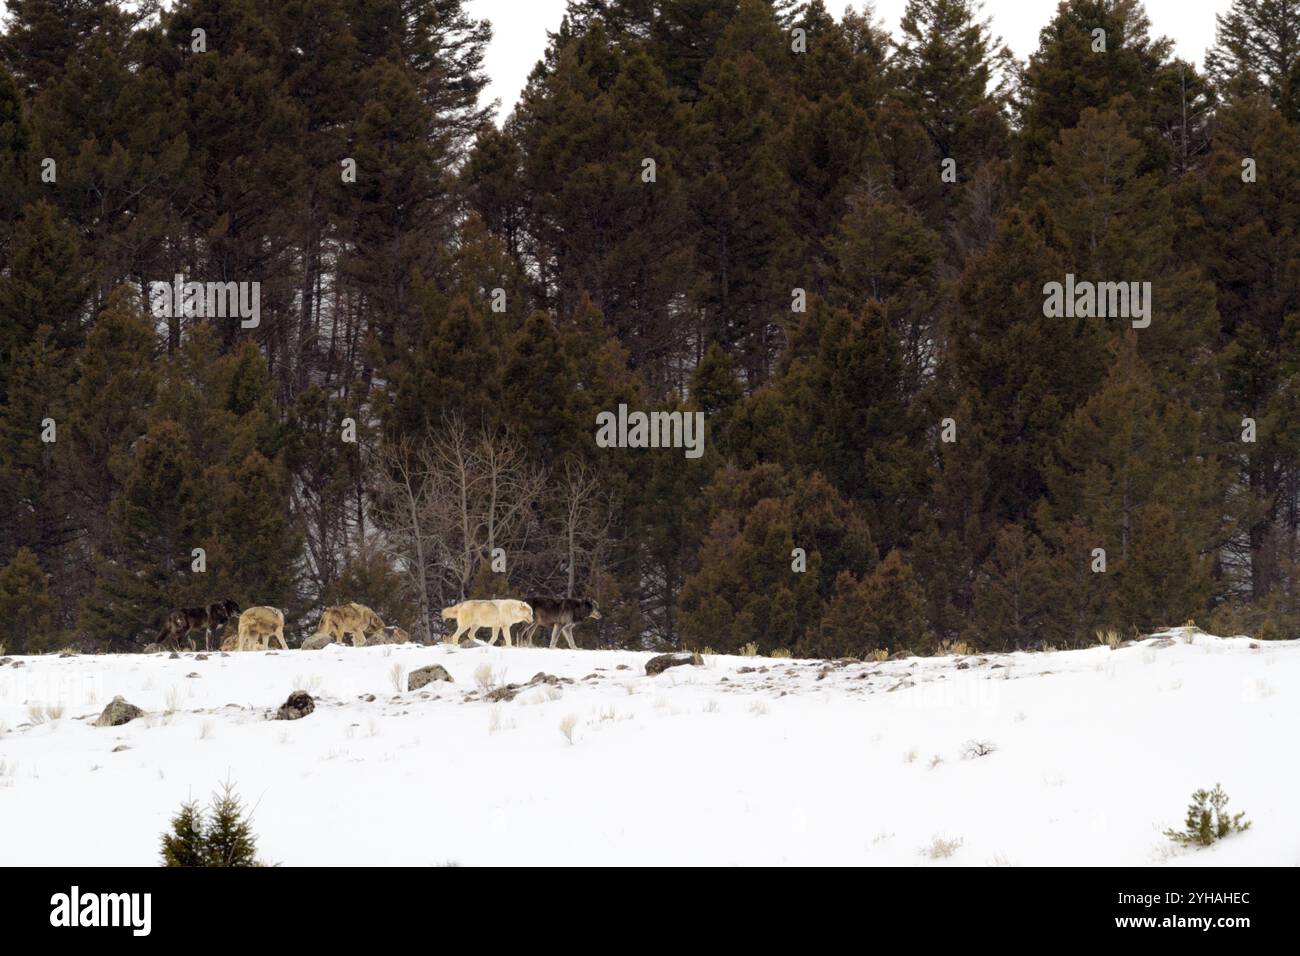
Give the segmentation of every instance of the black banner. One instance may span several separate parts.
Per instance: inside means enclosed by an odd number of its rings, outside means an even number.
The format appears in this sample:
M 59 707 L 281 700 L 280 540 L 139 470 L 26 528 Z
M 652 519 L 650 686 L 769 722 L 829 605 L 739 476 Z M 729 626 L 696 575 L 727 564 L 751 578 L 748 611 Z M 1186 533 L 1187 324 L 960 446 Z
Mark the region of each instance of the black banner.
M 577 870 L 485 874 L 468 869 L 317 869 L 171 870 L 161 869 L 39 869 L 6 871 L 6 925 L 14 940 L 107 937 L 130 946 L 151 942 L 218 944 L 241 941 L 262 947 L 280 942 L 337 944 L 344 935 L 375 934 L 375 941 L 433 941 L 445 934 L 484 933 L 484 944 L 497 932 L 533 927 L 545 935 L 577 933 L 590 942 L 633 925 L 660 925 L 665 932 L 716 935 L 725 927 L 732 941 L 771 930 L 827 932 L 841 920 L 886 920 L 896 931 L 913 924 L 928 939 L 994 937 L 1020 941 L 1123 939 L 1147 942 L 1202 939 L 1218 942 L 1290 938 L 1292 872 L 1278 869 L 936 869 L 824 870 L 794 882 L 778 871 L 696 869 L 624 870 L 596 875 Z

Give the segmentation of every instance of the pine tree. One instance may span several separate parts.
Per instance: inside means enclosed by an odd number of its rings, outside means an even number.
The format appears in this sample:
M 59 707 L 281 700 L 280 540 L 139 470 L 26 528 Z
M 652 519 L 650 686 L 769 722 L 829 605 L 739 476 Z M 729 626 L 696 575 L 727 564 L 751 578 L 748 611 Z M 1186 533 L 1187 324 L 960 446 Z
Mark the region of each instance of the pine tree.
M 169 833 L 164 833 L 162 840 L 162 857 L 164 866 L 173 867 L 200 867 L 205 865 L 205 855 L 202 811 L 196 802 L 188 801 L 182 805 L 176 816 L 171 820 Z
M 1048 597 L 1049 556 L 1041 540 L 1022 526 L 1011 524 L 998 531 L 991 554 L 980 567 L 973 589 L 974 613 L 967 639 L 975 647 L 992 650 L 1025 649 L 1041 639 L 1043 624 L 1051 612 Z
M 924 596 L 911 567 L 901 553 L 895 549 L 878 563 L 872 572 L 858 581 L 850 571 L 841 571 L 835 581 L 834 593 L 820 622 L 807 630 L 800 641 L 796 652 L 801 656 L 832 657 L 854 656 L 862 659 L 875 650 L 917 653 L 924 651 L 928 642 L 924 611 Z
M 1228 13 L 1216 14 L 1216 43 L 1206 54 L 1207 71 L 1218 86 L 1235 98 L 1260 93 L 1265 94 L 1289 122 L 1300 122 L 1300 4 L 1294 0 L 1234 0 Z
M 251 829 L 250 816 L 228 781 L 218 793 L 214 794 L 206 815 L 194 800 L 184 803 L 170 824 L 170 831 L 163 834 L 161 842 L 162 865 L 168 867 L 254 867 L 264 865 L 257 860 L 255 837 Z
M 82 606 L 81 625 L 87 636 L 115 650 L 126 650 L 151 638 L 167 611 L 174 607 L 203 603 L 207 595 L 207 581 L 192 570 L 193 550 L 206 540 L 211 528 L 211 492 L 180 425 L 165 419 L 153 425 L 134 447 L 121 489 L 109 509 L 111 558 L 100 556 L 95 589 Z
M 1300 312 L 1300 274 L 1290 265 L 1300 259 L 1300 204 L 1281 184 L 1300 178 L 1300 134 L 1261 98 L 1240 98 L 1217 112 L 1214 149 L 1199 176 L 1186 189 L 1198 212 L 1179 249 L 1197 263 L 1214 286 L 1219 323 L 1216 362 L 1222 386 L 1222 414 L 1217 433 L 1219 454 L 1233 466 L 1242 493 L 1234 498 L 1232 513 L 1241 526 L 1232 548 L 1245 570 L 1244 579 L 1230 584 L 1252 599 L 1263 599 L 1280 581 L 1281 569 L 1300 520 L 1288 489 L 1294 486 L 1300 442 L 1294 411 L 1300 401 L 1295 377 L 1293 317 Z M 1243 156 L 1254 160 L 1259 181 L 1243 182 Z M 1243 441 L 1246 418 L 1255 422 L 1254 442 Z
M 81 344 L 84 334 L 83 307 L 91 292 L 91 283 L 75 229 L 60 218 L 56 209 L 45 201 L 27 205 L 17 224 L 7 251 L 8 269 L 0 278 L 0 400 L 4 399 L 7 383 L 14 367 L 16 351 L 31 342 L 38 327 L 47 326 L 52 348 L 61 351 L 75 349 Z
M 899 95 L 918 118 L 934 145 L 936 157 L 957 159 L 958 169 L 973 172 L 978 165 L 1002 154 L 1009 133 L 1004 112 L 1009 104 L 1009 83 L 1014 64 L 1010 52 L 992 32 L 989 19 L 979 20 L 980 4 L 973 0 L 909 0 L 900 23 L 903 38 L 898 42 L 895 64 L 900 73 Z
M 684 582 L 681 593 L 681 632 L 685 646 L 733 651 L 753 641 L 766 653 L 778 648 L 794 648 L 806 629 L 816 627 L 834 591 L 836 577 L 843 569 L 863 575 L 875 564 L 875 548 L 862 517 L 818 474 L 792 483 L 779 467 L 765 466 L 745 472 L 720 471 L 707 493 L 709 530 L 698 555 L 697 570 Z M 803 549 L 802 560 L 793 552 L 796 547 Z M 805 570 L 795 570 L 797 560 Z
M 18 219 L 32 179 L 30 151 L 34 146 L 33 135 L 24 113 L 23 98 L 16 82 L 10 73 L 0 66 L 0 181 L 6 184 L 5 190 L 0 193 L 0 271 L 4 268 L 7 247 L 14 224 Z
M 1016 157 L 1023 177 L 1047 161 L 1052 144 L 1062 131 L 1075 127 L 1085 108 L 1105 109 L 1126 94 L 1137 111 L 1149 110 L 1153 86 L 1173 44 L 1167 38 L 1151 39 L 1150 24 L 1140 0 L 1068 0 L 1059 6 L 1055 17 L 1041 30 L 1038 50 L 1030 56 L 1019 94 L 1020 132 Z M 1164 157 L 1155 136 L 1146 143 L 1148 167 L 1162 164 Z M 1105 52 L 1095 51 L 1095 45 L 1104 38 L 1097 31 L 1104 31 Z
M 0 572 L 0 613 L 6 623 L 4 639 L 5 653 L 14 654 L 40 653 L 57 646 L 54 625 L 55 602 L 49 591 L 49 577 L 42 569 L 34 552 L 27 548 L 20 548 L 12 560 Z
M 52 342 L 52 329 L 44 325 L 36 329 L 30 341 L 11 354 L 13 368 L 6 401 L 0 405 L 0 559 L 12 556 L 21 545 L 32 548 L 52 568 L 60 567 L 60 552 L 75 535 L 69 525 L 64 494 L 66 490 L 58 460 L 62 458 L 57 429 L 63 426 L 65 440 L 67 420 L 64 394 L 68 372 L 66 353 Z
M 752 385 L 766 380 L 780 344 L 779 314 L 787 307 L 790 289 L 795 286 L 799 244 L 792 228 L 794 190 L 781 161 L 780 131 L 785 110 L 771 69 L 748 49 L 760 42 L 777 40 L 770 13 L 751 1 L 741 5 L 741 16 L 756 21 L 752 26 L 740 18 L 729 27 L 727 38 L 746 30 L 766 30 L 737 55 L 725 45 L 706 71 L 704 94 L 692 115 L 705 129 L 693 191 L 696 278 L 694 299 L 702 311 L 702 342 L 717 342 L 737 355 Z

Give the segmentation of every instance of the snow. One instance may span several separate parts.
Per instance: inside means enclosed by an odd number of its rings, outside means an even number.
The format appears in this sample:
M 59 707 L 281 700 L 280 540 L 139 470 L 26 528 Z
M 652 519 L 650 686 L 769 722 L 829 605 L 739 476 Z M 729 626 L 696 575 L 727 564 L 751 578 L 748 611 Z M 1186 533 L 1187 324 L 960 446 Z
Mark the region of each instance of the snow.
M 1121 648 L 843 663 L 720 656 L 646 677 L 648 653 L 414 645 L 218 655 L 23 656 L 0 668 L 0 863 L 11 865 L 154 865 L 162 832 L 182 800 L 207 797 L 227 778 L 250 806 L 262 856 L 284 865 L 773 864 L 927 865 L 1299 865 L 1300 815 L 1293 810 L 1300 744 L 1300 641 L 1260 643 L 1178 629 Z M 1220 783 L 1254 826 L 1205 850 L 1176 848 L 1161 832 L 1180 825 L 1192 791 Z M 540 672 L 573 679 L 573 684 L 528 687 L 507 703 L 485 702 L 474 675 L 486 664 L 503 680 L 522 684 Z M 392 675 L 433 663 L 444 665 L 455 680 L 397 694 Z M 92 726 L 103 705 L 119 694 L 150 714 L 120 727 Z M 267 719 L 295 687 L 318 696 L 316 712 L 296 722 Z M 937 839 L 953 842 L 952 856 L 935 859 L 926 852 Z M 963 757 L 969 741 L 986 741 L 995 748 L 985 756 Z M 33 723 L 32 710 L 62 706 L 62 716 Z M 572 743 L 560 729 L 573 717 Z

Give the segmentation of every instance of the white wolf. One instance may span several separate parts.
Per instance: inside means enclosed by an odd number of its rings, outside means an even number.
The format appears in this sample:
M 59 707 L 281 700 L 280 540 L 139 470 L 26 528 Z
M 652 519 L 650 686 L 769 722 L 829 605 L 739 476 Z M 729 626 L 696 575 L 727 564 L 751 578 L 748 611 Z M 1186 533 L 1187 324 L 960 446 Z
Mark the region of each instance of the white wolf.
M 457 643 L 461 634 L 468 632 L 471 639 L 478 629 L 486 627 L 494 632 L 488 645 L 495 645 L 498 636 L 504 635 L 504 643 L 508 648 L 513 646 L 510 631 L 511 626 L 518 623 L 530 623 L 534 620 L 531 607 L 523 601 L 504 599 L 489 600 L 471 600 L 443 609 L 442 616 L 444 620 L 456 620 L 457 630 L 447 639 L 447 643 Z

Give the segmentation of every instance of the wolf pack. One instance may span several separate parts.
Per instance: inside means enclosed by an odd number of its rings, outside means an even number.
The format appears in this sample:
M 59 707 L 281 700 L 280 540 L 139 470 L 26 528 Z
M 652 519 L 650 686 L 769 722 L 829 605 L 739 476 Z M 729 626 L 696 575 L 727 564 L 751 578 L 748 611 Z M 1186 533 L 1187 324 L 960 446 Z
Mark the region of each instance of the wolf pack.
M 576 648 L 572 630 L 585 619 L 599 620 L 601 616 L 596 602 L 589 598 L 557 597 L 530 594 L 526 600 L 502 599 L 466 600 L 441 610 L 442 620 L 454 623 L 444 642 L 458 644 L 463 635 L 472 640 L 481 628 L 490 631 L 489 647 L 503 637 L 505 647 L 514 646 L 510 629 L 519 623 L 525 625 L 520 635 L 520 645 L 533 646 L 533 636 L 539 628 L 551 627 L 550 647 L 554 649 L 562 636 L 571 650 Z M 203 606 L 173 609 L 166 617 L 155 642 L 179 652 L 182 640 L 194 651 L 198 649 L 193 633 L 202 630 L 204 651 L 213 651 L 213 643 L 233 620 L 236 624 L 235 632 L 216 643 L 221 652 L 268 650 L 274 640 L 285 650 L 284 613 L 275 607 L 257 606 L 241 609 L 237 602 L 229 599 Z M 409 633 L 399 627 L 388 625 L 371 608 L 355 603 L 324 608 L 314 636 L 342 645 L 350 636 L 353 646 L 364 646 L 369 642 L 390 644 L 410 641 Z

